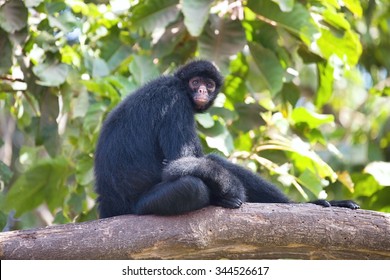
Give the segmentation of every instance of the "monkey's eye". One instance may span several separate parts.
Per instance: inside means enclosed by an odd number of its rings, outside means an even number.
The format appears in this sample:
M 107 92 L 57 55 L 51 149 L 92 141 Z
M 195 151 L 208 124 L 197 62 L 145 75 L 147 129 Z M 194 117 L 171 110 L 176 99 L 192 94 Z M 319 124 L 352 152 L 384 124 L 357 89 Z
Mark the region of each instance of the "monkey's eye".
M 209 90 L 214 90 L 215 89 L 215 85 L 214 81 L 210 80 L 208 80 L 206 85 Z
M 193 81 L 192 79 L 192 85 L 196 86 L 199 85 L 199 80 L 198 79 L 194 79 Z

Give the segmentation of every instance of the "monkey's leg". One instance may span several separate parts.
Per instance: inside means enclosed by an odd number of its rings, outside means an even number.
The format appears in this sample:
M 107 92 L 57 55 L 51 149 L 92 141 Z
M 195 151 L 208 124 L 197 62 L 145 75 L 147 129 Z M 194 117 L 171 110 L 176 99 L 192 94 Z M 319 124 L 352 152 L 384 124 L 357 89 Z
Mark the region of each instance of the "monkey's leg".
M 198 178 L 190 176 L 184 176 L 172 181 L 166 181 L 158 184 L 141 197 L 136 205 L 135 210 L 136 214 L 146 214 L 169 215 L 184 213 L 202 208 L 210 204 L 210 195 L 209 190 L 202 180 Z

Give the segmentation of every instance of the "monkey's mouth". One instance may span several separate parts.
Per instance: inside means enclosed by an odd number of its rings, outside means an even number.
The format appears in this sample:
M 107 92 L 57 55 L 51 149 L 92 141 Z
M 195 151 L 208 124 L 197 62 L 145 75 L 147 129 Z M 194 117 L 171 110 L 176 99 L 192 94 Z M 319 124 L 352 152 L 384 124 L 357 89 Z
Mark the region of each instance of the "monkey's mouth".
M 203 106 L 207 104 L 208 100 L 207 98 L 201 98 L 197 97 L 199 98 L 194 98 L 194 100 L 196 104 L 196 105 L 201 106 Z

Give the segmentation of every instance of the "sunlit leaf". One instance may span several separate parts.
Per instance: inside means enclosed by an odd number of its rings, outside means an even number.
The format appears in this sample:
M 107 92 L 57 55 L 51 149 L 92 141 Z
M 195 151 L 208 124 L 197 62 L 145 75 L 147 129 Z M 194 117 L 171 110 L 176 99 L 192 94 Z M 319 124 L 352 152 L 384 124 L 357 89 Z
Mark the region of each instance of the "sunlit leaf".
M 362 16 L 363 10 L 360 3 L 362 2 L 358 0 L 343 0 L 344 5 L 353 13 L 357 16 L 360 17 Z
M 309 111 L 309 110 L 303 107 L 298 107 L 293 110 L 291 118 L 296 123 L 301 123 L 301 122 L 305 123 L 311 128 L 317 128 L 322 125 L 325 124 L 333 123 L 334 121 L 334 117 L 333 115 L 321 114 Z
M 354 192 L 354 188 L 355 186 L 350 174 L 346 171 L 345 171 L 338 173 L 338 181 L 339 181 L 345 186 L 349 189 L 350 192 Z
M 277 141 L 275 140 L 265 142 L 261 145 L 256 148 L 256 151 L 259 152 L 267 150 L 279 150 L 292 153 L 288 156 L 295 162 L 296 169 L 297 168 L 303 172 L 304 170 L 308 169 L 322 178 L 329 178 L 332 183 L 337 179 L 337 175 L 332 168 L 313 151 L 308 144 L 304 142 L 298 138 L 296 138 L 291 141 L 286 139 Z
M 345 17 L 345 15 L 340 13 L 337 13 L 332 10 L 328 10 L 325 10 L 322 15 L 323 15 L 325 21 L 330 24 L 334 27 L 340 28 L 345 30 L 349 30 L 350 28 L 350 24 Z
M 225 78 L 225 84 L 224 82 L 225 87 L 224 92 L 227 98 L 232 104 L 226 104 L 225 107 L 234 110 L 234 103 L 244 102 L 244 98 L 247 93 L 246 80 L 249 68 L 246 62 L 245 56 L 241 54 L 238 54 L 236 59 L 230 62 L 229 73 Z
M 381 186 L 390 186 L 390 163 L 388 162 L 372 162 L 365 167 L 364 172 L 371 174 Z
M 335 53 L 342 61 L 347 63 L 351 66 L 353 66 L 357 63 L 362 52 L 362 47 L 357 34 L 350 31 L 345 31 L 342 37 L 334 35 L 331 31 L 326 29 L 321 30 L 322 35 L 317 41 L 317 43 L 323 56 L 328 59 Z
M 319 79 L 318 87 L 315 98 L 315 104 L 320 108 L 323 106 L 328 102 L 332 95 L 333 91 L 333 85 L 334 79 L 333 72 L 334 74 L 334 69 L 330 64 L 329 62 L 319 62 L 318 64 L 317 62 L 318 76 L 318 81 Z

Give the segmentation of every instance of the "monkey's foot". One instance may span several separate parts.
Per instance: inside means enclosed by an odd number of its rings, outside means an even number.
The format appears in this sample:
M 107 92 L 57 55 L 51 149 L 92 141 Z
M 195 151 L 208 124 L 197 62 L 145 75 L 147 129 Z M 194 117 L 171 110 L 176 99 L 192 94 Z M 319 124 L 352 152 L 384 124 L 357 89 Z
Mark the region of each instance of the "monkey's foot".
M 243 203 L 241 199 L 231 197 L 233 198 L 218 198 L 216 202 L 214 204 L 217 206 L 222 206 L 220 207 L 235 209 L 241 207 L 242 203 Z
M 358 204 L 351 200 L 334 200 L 330 201 L 324 200 L 315 200 L 317 201 L 309 202 L 318 205 L 320 205 L 326 207 L 332 207 L 330 206 L 336 207 L 340 207 L 352 209 L 359 209 L 360 207 Z

